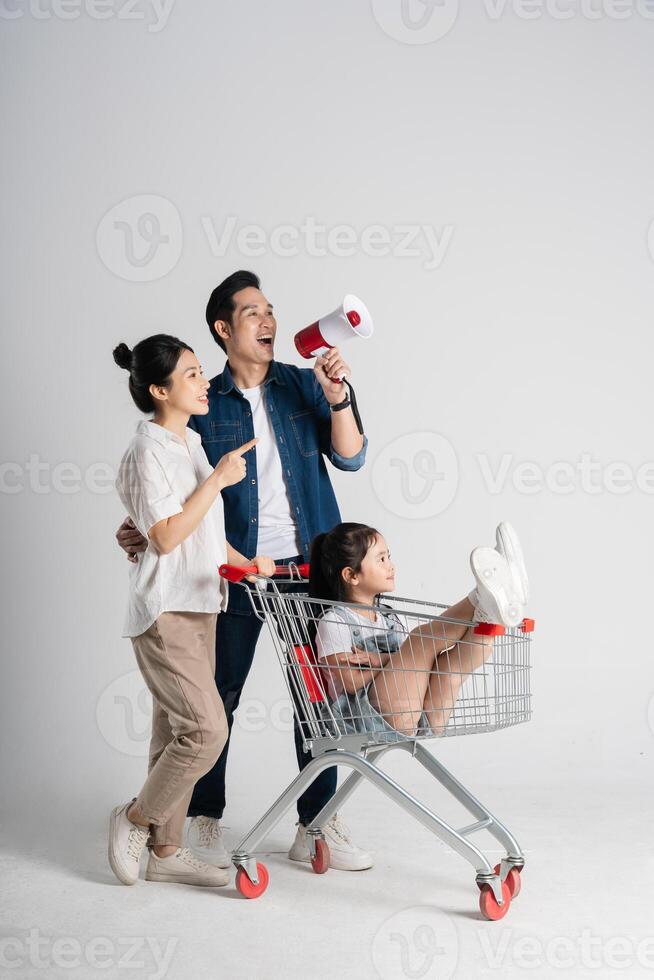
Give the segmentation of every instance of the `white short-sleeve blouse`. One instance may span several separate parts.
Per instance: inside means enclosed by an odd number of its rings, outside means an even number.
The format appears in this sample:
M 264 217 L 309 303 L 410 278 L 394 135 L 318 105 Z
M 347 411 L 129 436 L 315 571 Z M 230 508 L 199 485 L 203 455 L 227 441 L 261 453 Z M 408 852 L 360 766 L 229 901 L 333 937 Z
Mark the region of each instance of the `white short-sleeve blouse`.
M 215 501 L 196 529 L 169 554 L 159 555 L 150 539 L 146 551 L 138 555 L 138 563 L 130 565 L 129 596 L 123 636 L 132 637 L 144 633 L 163 612 L 180 611 L 218 613 L 227 607 L 227 583 L 218 575 L 218 567 L 227 560 L 222 496 L 218 494 Z M 202 447 L 200 436 L 187 427 L 185 440 L 150 420 L 139 422 L 136 432 L 121 462 L 116 481 L 116 488 L 123 504 L 138 530 L 147 538 L 149 530 L 158 522 L 182 512 L 184 503 L 213 471 Z

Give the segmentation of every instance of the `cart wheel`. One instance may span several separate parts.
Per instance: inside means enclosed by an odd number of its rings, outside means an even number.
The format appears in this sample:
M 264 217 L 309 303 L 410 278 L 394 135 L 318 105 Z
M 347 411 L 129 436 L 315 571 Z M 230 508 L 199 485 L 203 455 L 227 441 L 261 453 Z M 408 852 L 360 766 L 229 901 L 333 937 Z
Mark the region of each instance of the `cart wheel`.
M 259 880 L 258 884 L 253 883 L 243 867 L 239 867 L 236 876 L 236 888 L 246 899 L 254 899 L 259 897 L 266 891 L 269 881 L 269 874 L 265 865 L 258 863 L 256 864 Z
M 505 882 L 508 886 L 511 894 L 511 898 L 514 899 L 518 896 L 521 890 L 521 884 L 520 869 L 514 866 L 509 871 L 505 880 Z M 501 865 L 499 864 L 494 867 L 495 874 L 499 874 Z
M 330 854 L 329 847 L 324 839 L 316 839 L 316 854 L 311 860 L 313 871 L 317 874 L 323 874 L 329 869 L 330 863 Z
M 488 920 L 495 921 L 502 919 L 507 913 L 509 909 L 511 901 L 511 895 L 509 887 L 506 881 L 502 883 L 502 894 L 504 903 L 501 907 L 496 900 L 494 894 L 490 885 L 486 884 L 482 885 L 479 903 L 481 913 L 484 918 Z

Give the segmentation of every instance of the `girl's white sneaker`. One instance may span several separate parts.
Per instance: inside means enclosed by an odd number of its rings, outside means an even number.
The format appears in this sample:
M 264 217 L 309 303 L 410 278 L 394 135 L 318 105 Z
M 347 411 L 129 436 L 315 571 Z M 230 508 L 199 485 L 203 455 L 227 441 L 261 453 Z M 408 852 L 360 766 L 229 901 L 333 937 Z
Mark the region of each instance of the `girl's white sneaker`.
M 199 816 L 191 818 L 187 836 L 189 847 L 198 852 L 210 864 L 220 868 L 229 868 L 231 864 L 231 858 L 225 846 L 220 819 L 204 816 Z
M 128 803 L 118 806 L 111 812 L 108 851 L 108 857 L 110 865 L 115 875 L 123 884 L 132 885 L 138 880 L 140 859 L 149 837 L 149 828 L 141 827 L 131 822 L 126 815 L 132 804 L 132 799 Z
M 176 852 L 169 857 L 159 858 L 151 849 L 145 876 L 146 880 L 163 882 L 184 883 L 192 885 L 214 887 L 224 886 L 229 882 L 230 876 L 229 871 L 208 864 L 200 860 L 187 848 L 178 848 Z
M 527 606 L 529 599 L 529 582 L 521 544 L 517 533 L 511 524 L 507 522 L 501 522 L 498 526 L 496 532 L 496 550 L 507 560 L 513 577 L 516 594 L 523 606 Z
M 475 609 L 475 621 L 495 623 L 511 627 L 517 627 L 524 617 L 524 609 L 515 590 L 512 572 L 506 559 L 491 547 L 478 547 L 471 553 L 470 564 L 477 583 Z

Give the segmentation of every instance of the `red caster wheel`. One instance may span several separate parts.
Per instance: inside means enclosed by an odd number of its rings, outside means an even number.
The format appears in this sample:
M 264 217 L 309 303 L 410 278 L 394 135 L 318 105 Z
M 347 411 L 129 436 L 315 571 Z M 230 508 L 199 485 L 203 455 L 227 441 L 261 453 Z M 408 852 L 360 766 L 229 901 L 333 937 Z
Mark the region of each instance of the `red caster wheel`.
M 317 874 L 323 874 L 329 869 L 330 863 L 330 853 L 329 848 L 325 840 L 319 838 L 316 841 L 316 851 L 315 855 L 311 860 L 313 871 Z
M 256 864 L 259 881 L 256 885 L 251 880 L 243 867 L 239 867 L 236 876 L 236 888 L 246 899 L 254 899 L 260 897 L 265 891 L 269 882 L 269 874 L 265 865 L 258 863 Z
M 520 894 L 521 886 L 520 868 L 514 866 L 509 871 L 504 882 L 508 885 L 512 900 Z M 494 870 L 496 874 L 500 874 L 500 864 L 495 866 Z
M 495 921 L 502 919 L 507 913 L 509 909 L 511 901 L 511 895 L 509 887 L 506 881 L 502 883 L 502 895 L 504 904 L 501 907 L 497 902 L 491 887 L 486 883 L 481 886 L 479 904 L 481 913 L 484 918 L 488 920 Z

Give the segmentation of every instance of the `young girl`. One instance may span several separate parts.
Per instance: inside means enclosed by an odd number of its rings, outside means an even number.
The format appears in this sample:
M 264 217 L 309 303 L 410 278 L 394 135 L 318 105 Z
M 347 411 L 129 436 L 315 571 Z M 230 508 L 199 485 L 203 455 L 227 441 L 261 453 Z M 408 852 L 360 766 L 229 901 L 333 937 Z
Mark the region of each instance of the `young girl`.
M 138 878 L 140 856 L 150 837 L 151 847 L 145 879 L 201 885 L 225 885 L 229 872 L 201 862 L 181 843 L 183 825 L 193 786 L 216 762 L 228 737 L 225 713 L 214 682 L 216 614 L 226 607 L 227 593 L 217 567 L 225 561 L 241 565 L 249 563 L 225 541 L 221 490 L 242 480 L 246 473 L 245 454 L 256 445 L 256 438 L 222 457 L 215 469 L 210 466 L 197 433 L 187 427 L 190 416 L 208 413 L 207 382 L 191 347 L 176 338 L 161 334 L 140 341 L 132 351 L 123 343 L 112 352 L 117 365 L 129 371 L 129 388 L 137 408 L 153 417 L 140 422 L 121 463 L 115 487 L 136 528 L 147 538 L 148 547 L 130 567 L 129 603 L 123 635 L 131 638 L 136 658 L 154 702 L 148 776 L 137 798 L 114 809 L 110 818 L 109 863 L 121 882 L 132 885 Z M 261 574 L 273 574 L 273 560 L 256 556 L 253 560 Z
M 373 732 L 411 737 L 419 733 L 443 734 L 463 683 L 493 654 L 493 638 L 477 634 L 467 623 L 485 621 L 515 627 L 521 622 L 528 597 L 528 582 L 519 540 L 509 524 L 501 524 L 497 530 L 497 548 L 477 548 L 471 554 L 471 567 L 476 580 L 476 589 L 437 618 L 410 630 L 387 605 L 374 610 L 343 605 L 350 602 L 372 607 L 378 594 L 394 591 L 395 571 L 385 539 L 377 530 L 363 524 L 341 523 L 328 533 L 319 535 L 313 542 L 310 567 L 309 596 L 337 603 L 325 609 L 318 623 L 315 645 L 318 659 L 326 665 L 331 708 L 342 733 Z

